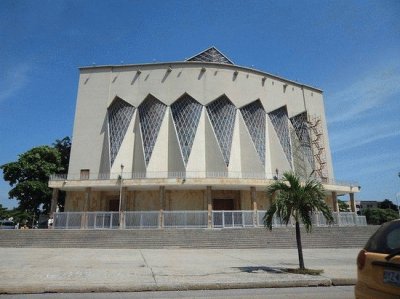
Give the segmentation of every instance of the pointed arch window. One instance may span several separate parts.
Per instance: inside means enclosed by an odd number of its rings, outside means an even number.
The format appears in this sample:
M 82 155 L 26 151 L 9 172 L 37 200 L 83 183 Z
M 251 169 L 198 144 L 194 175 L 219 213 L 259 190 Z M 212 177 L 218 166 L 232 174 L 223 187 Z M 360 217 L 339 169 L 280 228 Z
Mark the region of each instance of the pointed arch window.
M 110 153 L 111 167 L 114 162 L 119 150 L 127 131 L 130 122 L 135 111 L 135 107 L 126 102 L 120 98 L 117 97 L 108 108 L 108 121 L 109 135 L 110 149 Z
M 202 108 L 201 104 L 191 97 L 189 95 L 185 94 L 171 105 L 171 110 L 177 133 L 180 145 L 182 156 L 186 166 L 191 152 L 191 151 L 200 118 Z
M 229 162 L 232 143 L 234 125 L 235 123 L 236 112 L 236 108 L 230 100 L 224 95 L 209 104 L 206 108 L 212 125 L 222 152 L 223 157 L 225 162 L 227 166 L 229 166 Z
M 276 132 L 285 154 L 290 165 L 292 165 L 291 150 L 290 138 L 289 131 L 289 126 L 287 112 L 286 107 L 281 107 L 269 113 L 268 114 Z
M 148 165 L 150 159 L 154 148 L 155 143 L 157 139 L 165 113 L 166 105 L 164 104 L 153 96 L 149 95 L 138 107 L 140 120 L 140 124 L 143 141 L 144 152 L 146 165 Z
M 266 142 L 265 138 L 266 118 L 266 114 L 260 101 L 261 100 L 257 100 L 239 109 L 241 112 L 251 137 L 254 145 L 262 163 L 265 165 L 265 146 Z

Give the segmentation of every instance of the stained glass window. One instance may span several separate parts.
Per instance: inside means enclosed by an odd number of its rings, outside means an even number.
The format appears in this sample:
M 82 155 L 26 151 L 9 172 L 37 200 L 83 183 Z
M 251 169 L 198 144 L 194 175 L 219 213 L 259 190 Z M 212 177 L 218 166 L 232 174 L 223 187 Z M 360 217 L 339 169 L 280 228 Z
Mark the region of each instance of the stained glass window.
M 202 105 L 195 100 L 193 98 L 186 94 L 179 99 L 171 105 L 171 109 L 179 140 L 183 158 L 186 165 L 190 155 L 196 132 L 200 118 L 202 107 Z
M 108 108 L 108 114 L 109 132 L 110 148 L 111 164 L 112 166 L 117 155 L 133 115 L 135 108 L 131 105 L 120 98 L 116 98 Z
M 266 114 L 260 101 L 257 100 L 241 108 L 240 109 L 244 120 L 246 124 L 255 147 L 260 158 L 264 166 L 265 164 L 265 131 L 266 123 L 265 125 L 266 118 Z
M 290 118 L 290 120 L 295 130 L 297 136 L 300 142 L 301 148 L 302 151 L 307 158 L 311 165 L 314 166 L 314 159 L 311 145 L 311 141 L 307 123 L 307 113 L 306 111 Z
M 232 142 L 233 132 L 235 120 L 236 112 L 236 108 L 230 100 L 224 95 L 209 104 L 206 108 L 220 146 L 223 156 L 225 162 L 228 167 L 229 161 Z
M 146 165 L 147 165 L 151 157 L 152 153 L 165 113 L 166 105 L 154 97 L 150 95 L 139 105 L 138 109 L 139 111 L 140 123 L 143 141 Z
M 285 107 L 281 107 L 269 113 L 268 114 L 270 118 L 276 132 L 285 154 L 288 160 L 290 165 L 291 165 L 292 160 L 291 155 L 291 146 L 290 141 L 289 128 L 287 112 Z

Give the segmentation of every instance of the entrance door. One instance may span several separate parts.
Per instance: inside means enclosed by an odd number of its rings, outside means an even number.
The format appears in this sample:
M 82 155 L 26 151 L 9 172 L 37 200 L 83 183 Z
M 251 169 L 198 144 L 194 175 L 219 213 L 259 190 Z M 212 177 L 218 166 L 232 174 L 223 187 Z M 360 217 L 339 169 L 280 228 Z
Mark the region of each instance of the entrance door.
M 119 211 L 119 199 L 113 199 L 109 201 L 109 211 Z
M 224 199 L 213 199 L 213 210 L 234 210 L 234 200 L 230 198 Z

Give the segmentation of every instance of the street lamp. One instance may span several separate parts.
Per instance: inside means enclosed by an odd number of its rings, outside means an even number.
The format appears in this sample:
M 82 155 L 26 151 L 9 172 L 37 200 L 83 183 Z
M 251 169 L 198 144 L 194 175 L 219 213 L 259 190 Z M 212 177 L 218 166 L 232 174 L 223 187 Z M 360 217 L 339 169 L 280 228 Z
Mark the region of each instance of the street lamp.
M 396 195 L 396 202 L 398 210 L 399 216 L 400 219 L 400 211 L 399 206 L 398 199 L 400 195 L 400 193 L 399 191 Z M 400 172 L 398 172 L 398 176 L 400 179 Z
M 119 221 L 121 222 L 121 211 L 122 197 L 122 193 L 123 177 L 123 172 L 124 166 L 125 165 L 121 164 L 121 168 L 120 181 L 120 190 L 119 194 L 120 192 L 119 201 L 119 219 L 120 219 Z
M 399 204 L 398 200 L 400 196 L 400 192 L 397 192 L 396 195 L 396 204 L 398 209 L 399 217 L 400 219 L 400 215 Z

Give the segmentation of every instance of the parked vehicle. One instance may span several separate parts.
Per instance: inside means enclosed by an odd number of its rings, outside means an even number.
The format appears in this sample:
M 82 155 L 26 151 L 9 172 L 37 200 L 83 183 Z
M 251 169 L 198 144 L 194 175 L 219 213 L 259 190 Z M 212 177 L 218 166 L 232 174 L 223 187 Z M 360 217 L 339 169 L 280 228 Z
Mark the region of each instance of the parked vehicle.
M 13 221 L 9 220 L 0 220 L 0 229 L 15 229 L 15 223 Z
M 383 224 L 371 237 L 364 248 L 359 253 L 357 259 L 358 272 L 357 275 L 357 283 L 355 287 L 355 296 L 357 299 L 368 298 L 378 298 L 382 299 L 389 298 L 400 298 L 400 220 L 395 220 Z

